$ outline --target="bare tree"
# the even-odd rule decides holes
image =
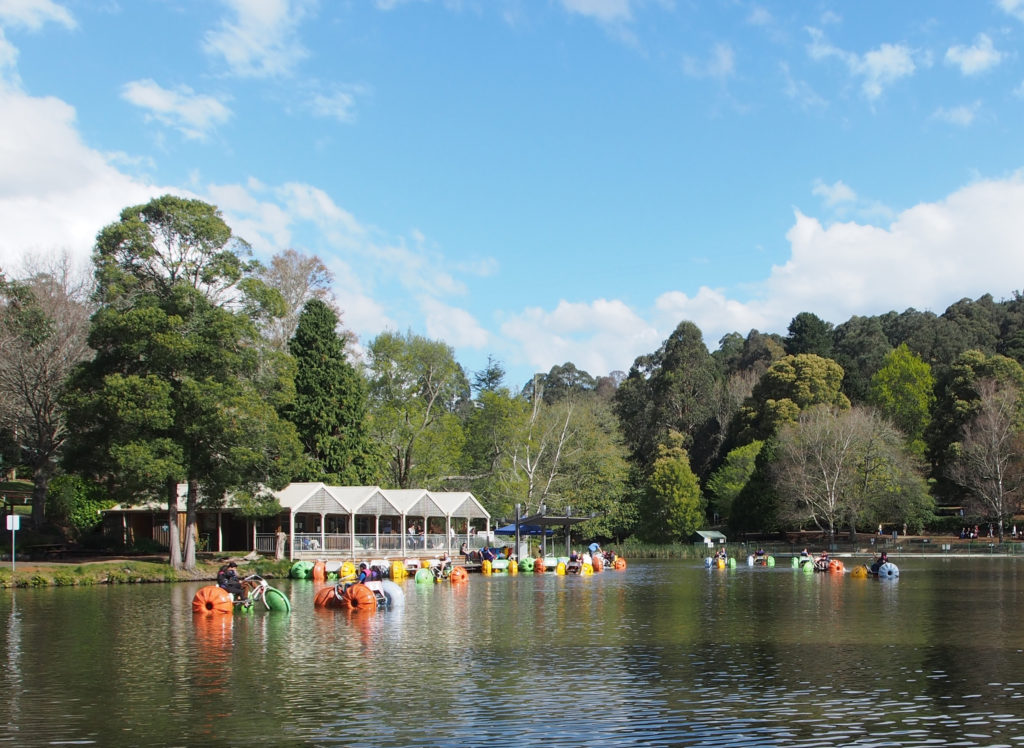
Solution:
[[[900,512],[904,517],[920,515],[918,504],[925,493],[923,483],[912,455],[906,450],[903,438],[893,426],[869,409],[858,407],[841,411],[828,406],[816,406],[801,413],[797,422],[784,427],[780,433],[774,476],[776,487],[781,498],[780,515],[799,522],[812,522],[832,538],[840,524],[848,522],[851,533],[855,532],[857,519],[869,512]]]
[[[566,398],[556,406],[546,406],[541,396],[533,398],[531,412],[522,441],[515,446],[512,454],[511,467],[513,474],[520,476],[525,484],[525,505],[528,511],[538,511],[551,494],[553,483],[559,475],[564,452],[575,437],[573,426],[573,413],[575,405],[571,398]]]
[[[983,378],[975,386],[979,397],[977,412],[963,429],[962,437],[949,471],[950,478],[967,491],[985,514],[997,521],[999,542],[1004,538],[1004,518],[1020,509],[1022,489],[1024,485],[1024,462],[1020,453],[1023,449],[1020,393],[1014,385]]]
[[[836,528],[848,513],[844,502],[850,481],[849,465],[853,459],[855,447],[855,431],[842,422],[832,408],[823,405],[804,410],[796,423],[785,426],[779,436],[778,462],[774,474],[776,487],[784,502],[780,509],[780,516],[787,517],[800,523],[811,521],[821,530],[828,533],[830,541],[834,539]]]
[[[334,306],[330,288],[334,280],[333,275],[319,257],[301,254],[292,248],[276,254],[271,260],[269,267],[264,268],[260,276],[265,283],[281,293],[285,304],[285,313],[282,317],[269,320],[264,334],[274,350],[287,351],[288,342],[295,332],[299,316],[306,302],[316,298],[332,306],[336,312],[341,313]]]
[[[32,518],[34,526],[41,526],[45,519],[45,502],[49,483],[56,471],[57,460],[67,435],[64,409],[59,399],[65,381],[74,366],[90,354],[87,339],[90,311],[88,274],[73,269],[68,255],[44,263],[34,260],[26,261],[26,279],[2,284],[0,302],[0,328],[5,347],[0,358],[0,426],[15,435],[24,461],[33,473]]]

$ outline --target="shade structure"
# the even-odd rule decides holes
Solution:
[[[525,524],[519,523],[519,535],[525,535],[538,536],[544,534],[549,536],[553,534],[553,530],[549,528],[543,528],[539,525]],[[496,535],[504,535],[511,536],[516,534],[516,525],[514,523],[493,530]]]
[[[597,515],[583,516],[575,516],[567,509],[565,515],[556,515],[543,512],[525,517],[521,520],[520,527],[526,526],[538,526],[546,528],[545,538],[552,533],[551,527],[559,526],[565,531],[566,545],[566,555],[570,555],[570,530],[572,526],[592,519]]]

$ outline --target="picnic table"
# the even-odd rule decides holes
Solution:
[[[36,544],[25,546],[22,550],[31,555],[39,555],[49,559],[63,558],[68,550],[66,543],[49,543],[47,544]]]

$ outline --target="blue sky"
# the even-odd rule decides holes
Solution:
[[[365,342],[386,328],[446,340],[469,373],[483,368],[489,354],[504,364],[512,386],[567,360],[597,376],[628,368],[636,356],[654,351],[682,319],[695,321],[712,349],[726,332],[780,332],[803,310],[832,321],[912,307],[941,313],[952,301],[988,292],[1001,299],[1024,287],[1024,0],[886,2],[692,0],[0,0],[0,267],[15,274],[24,257],[66,251],[86,262],[97,232],[127,206],[169,191],[210,200],[264,260],[285,247],[320,256],[336,275],[335,295],[347,325]]]

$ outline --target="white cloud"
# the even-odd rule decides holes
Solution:
[[[1024,272],[1024,254],[1019,251],[1019,238],[1024,232],[1024,180],[1019,173],[1009,178],[979,181],[958,190],[938,203],[921,203],[897,215],[887,228],[848,222],[823,226],[820,221],[797,211],[795,223],[787,235],[792,250],[789,261],[773,268],[750,307],[772,321],[772,329],[781,330],[796,312],[809,310],[833,322],[842,322],[854,314],[876,314],[909,308],[942,310],[956,299],[988,293],[1008,297]]]
[[[145,202],[157,195],[177,190],[153,186],[122,172],[113,165],[113,158],[100,153],[83,143],[76,129],[75,109],[57,98],[28,96],[16,86],[0,81],[0,151],[0,224],[4,227],[0,243],[0,267],[13,267],[24,252],[68,251],[77,262],[89,259],[97,232],[106,224],[117,220],[120,210],[129,205]]]
[[[208,31],[204,38],[204,48],[207,53],[224,59],[232,73],[238,76],[259,78],[290,74],[299,62],[309,55],[297,37],[297,29],[312,5],[311,0],[221,0],[233,13],[233,20],[224,19],[216,30]]]
[[[631,20],[632,14],[630,0],[560,0],[563,7],[570,12],[590,17],[605,23],[624,22]]]
[[[675,289],[661,294],[646,317],[615,300],[598,300],[591,304],[560,302],[552,312],[532,307],[512,316],[501,328],[502,336],[517,343],[535,371],[569,360],[597,375],[628,367],[637,355],[653,352],[681,321],[690,320],[697,324],[711,350],[725,333],[757,330],[782,333],[794,315],[807,310],[838,325],[854,315],[872,315],[914,308],[939,312],[958,299],[991,293],[997,298],[1011,296],[1024,272],[1024,255],[1019,248],[1019,237],[1024,234],[1024,176],[1017,174],[1007,178],[980,181],[961,188],[940,202],[919,204],[898,214],[887,227],[851,222],[826,224],[799,211],[787,236],[791,249],[788,261],[772,268],[767,278],[749,287],[748,301],[731,298],[729,290],[700,287],[694,296]]]
[[[413,229],[407,237],[388,237],[374,227],[363,224],[350,212],[341,207],[324,190],[309,184],[291,182],[272,188],[252,179],[248,183],[209,186],[208,198],[221,209],[235,232],[252,244],[258,256],[265,258],[288,246],[319,256],[335,275],[335,294],[345,314],[345,325],[365,338],[386,330],[425,324],[428,334],[454,345],[483,348],[489,341],[488,333],[469,313],[451,303],[454,299],[467,296],[467,288],[453,273],[466,271],[460,266],[448,271],[449,263],[422,233]],[[474,267],[485,271],[494,264],[484,257]]]
[[[948,108],[939,108],[932,113],[932,118],[958,127],[968,127],[973,123],[980,106],[980,102],[976,102],[969,106],[960,106]]]
[[[991,39],[985,34],[981,33],[977,36],[975,44],[970,47],[958,45],[953,46],[948,49],[945,56],[946,62],[960,68],[962,75],[974,75],[985,71],[999,64],[1004,59],[1005,54],[995,49]]]
[[[528,308],[509,317],[500,327],[503,338],[516,344],[520,360],[512,363],[526,363],[535,371],[548,371],[553,364],[571,361],[581,368],[595,375],[602,375],[617,369],[627,370],[635,357],[655,350],[664,338],[656,328],[619,300],[599,299],[589,303],[572,303],[562,300],[551,312],[535,307]]]
[[[776,330],[774,317],[766,313],[763,304],[756,302],[742,302],[728,298],[722,290],[701,286],[693,298],[680,291],[670,291],[662,294],[655,300],[655,309],[659,330],[659,341],[667,337],[682,320],[691,320],[700,328],[709,347],[714,350],[719,339],[728,332],[738,331],[744,334],[753,329],[769,332]]]
[[[480,350],[487,347],[490,341],[490,336],[471,314],[465,310],[447,304],[433,297],[422,297],[420,301],[424,316],[427,335],[432,338],[443,340],[454,347],[466,347]]]
[[[63,6],[50,0],[0,0],[0,23],[9,26],[17,25],[32,30],[39,30],[46,22],[54,22],[69,28],[74,28],[76,24],[75,20],[69,11]]]
[[[815,181],[814,185],[812,189],[812,194],[823,198],[826,205],[831,207],[846,203],[851,203],[856,201],[857,197],[856,193],[847,185],[842,180],[838,180],[831,185],[827,185],[819,179]]]
[[[17,74],[15,69],[18,55],[18,51],[16,47],[9,42],[7,40],[2,27],[0,27],[0,78],[5,77],[17,78]]]
[[[121,98],[147,111],[147,118],[174,128],[190,139],[205,140],[212,129],[231,118],[231,110],[215,97],[195,93],[190,87],[182,85],[173,90],[164,88],[151,79],[131,81],[122,87]]]
[[[861,55],[841,49],[826,41],[823,34],[819,29],[807,28],[811,38],[807,53],[815,60],[837,58],[843,62],[852,76],[861,79],[861,91],[867,99],[872,101],[880,97],[886,87],[905,77],[911,76],[916,70],[912,50],[905,45],[884,43],[877,48]]]
[[[747,23],[757,26],[766,26],[774,24],[774,19],[771,13],[761,5],[754,5],[747,17]]]
[[[697,78],[708,78],[723,80],[733,74],[735,66],[734,53],[730,45],[726,43],[718,43],[713,47],[707,60],[698,60],[686,56],[683,61],[683,70],[689,76]]]
[[[1003,11],[1019,20],[1024,21],[1024,0],[998,0],[997,4]]]
[[[793,77],[788,63],[782,61],[780,68],[784,81],[783,92],[786,97],[796,102],[804,109],[819,109],[827,106],[827,102],[805,81]]]
[[[346,124],[355,122],[355,109],[358,95],[365,92],[364,86],[347,86],[337,87],[329,91],[315,91],[308,95],[307,106],[310,112],[316,116],[330,118]]]

